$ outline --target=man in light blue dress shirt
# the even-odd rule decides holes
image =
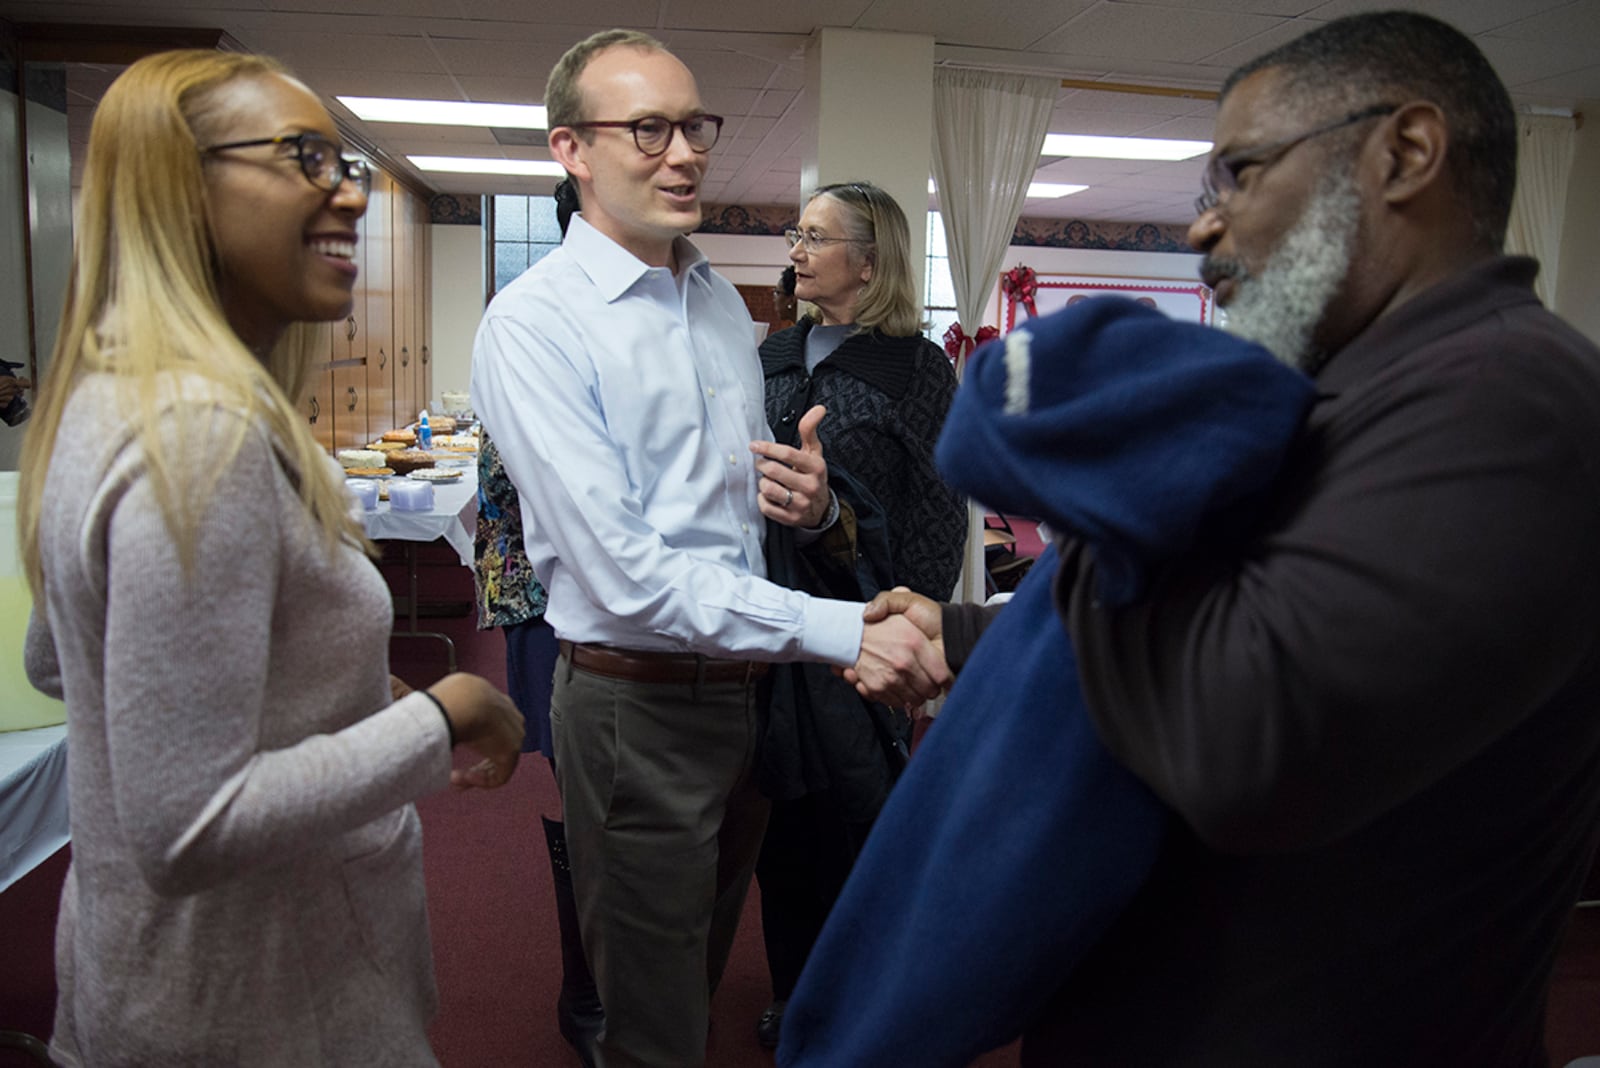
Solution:
[[[701,223],[700,184],[722,121],[703,109],[692,73],[655,40],[633,32],[608,30],[574,46],[553,70],[547,90],[551,152],[579,185],[583,208],[561,246],[500,292],[484,315],[473,353],[472,398],[521,497],[528,557],[550,596],[546,617],[561,641],[551,716],[580,924],[607,1018],[596,1055],[601,1066],[703,1064],[710,995],[728,955],[768,812],[752,781],[763,717],[755,686],[769,661],[817,660],[882,678],[909,667],[930,697],[949,680],[942,656],[901,616],[863,626],[860,604],[814,598],[766,581],[762,544],[766,519],[819,533],[838,515],[815,430],[821,409],[806,414],[801,450],[774,444],[764,416],[762,375],[745,304],[684,235]]]

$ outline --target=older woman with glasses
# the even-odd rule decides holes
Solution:
[[[58,924],[59,994],[51,1055],[62,1065],[435,1064],[426,1030],[436,1003],[414,800],[448,785],[499,786],[516,764],[522,722],[511,702],[481,677],[456,673],[404,697],[386,667],[391,600],[337,476],[296,408],[320,335],[307,325],[347,315],[357,271],[353,258],[370,179],[365,163],[343,158],[338,131],[317,98],[270,59],[195,50],[155,55],[132,65],[108,90],[91,128],[72,284],[23,458],[18,526],[35,605],[25,655],[30,679],[67,703],[73,857]],[[474,748],[482,761],[452,773],[453,745]]]
[[[834,490],[855,512],[860,558],[871,563],[864,574],[830,575],[806,565],[793,569],[791,584],[830,596],[866,599],[879,588],[903,585],[931,596],[948,597],[958,576],[965,526],[963,502],[936,474],[932,452],[957,384],[946,353],[919,333],[922,316],[912,280],[909,227],[901,207],[881,188],[862,182],[824,186],[810,198],[795,229],[787,231],[796,297],[810,307],[799,323],[770,337],[761,347],[768,417],[779,440],[794,437],[798,415],[819,403],[829,411],[819,428]],[[902,763],[912,726],[908,715],[864,701],[826,668],[784,665],[777,674],[767,752],[767,787],[775,801],[757,872],[774,1000],[758,1022],[758,1039],[769,1048],[778,1044],[783,1011],[805,960]],[[769,569],[775,577],[786,570],[783,536],[772,538]]]

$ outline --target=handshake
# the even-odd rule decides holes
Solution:
[[[854,667],[834,669],[865,698],[888,705],[909,708],[941,695],[952,683],[953,675],[946,661],[943,639],[942,608],[938,603],[903,586],[877,595],[863,610],[864,629],[859,657]]]

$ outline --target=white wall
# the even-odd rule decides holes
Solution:
[[[445,391],[467,391],[470,377],[470,357],[477,326],[484,309],[485,275],[484,237],[482,227],[461,225],[432,225],[431,321],[431,351],[433,355],[433,396],[427,399],[430,405],[436,405]]]
[[[787,242],[780,236],[757,236],[702,234],[693,236],[693,241],[707,256],[718,271],[736,285],[776,285],[784,268],[790,265]]]
[[[1002,272],[1019,265],[1030,267],[1040,276],[1055,274],[1137,279],[1153,279],[1191,283],[1198,281],[1199,254],[1183,253],[1130,252],[1011,246],[1002,262]],[[1003,310],[1001,289],[997,285],[985,311],[983,324],[1000,326]]]

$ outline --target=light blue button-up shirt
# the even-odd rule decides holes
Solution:
[[[648,266],[575,215],[564,243],[495,296],[479,327],[472,360],[471,400],[520,495],[527,555],[549,596],[546,618],[560,638],[640,649],[772,660],[815,659],[848,666],[857,659],[863,629],[860,604],[820,599],[766,582],[762,541],[766,522],[757,505],[758,474],[749,441],[772,438],[764,416],[763,379],[748,311],[736,291],[686,238],[674,246],[678,272]]]

